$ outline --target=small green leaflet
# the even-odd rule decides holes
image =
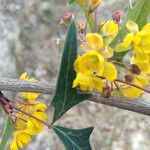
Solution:
[[[90,94],[80,94],[74,87],[74,89],[72,88],[73,80],[75,79],[76,73],[75,73],[73,65],[75,60],[77,57],[77,40],[76,29],[74,21],[73,20],[70,24],[70,26],[68,32],[64,49],[62,57],[61,62],[58,79],[57,82],[56,90],[52,100],[52,105],[54,106],[55,110],[53,121],[53,123],[56,121],[66,112],[72,107],[81,102],[85,100],[91,96]]]
[[[122,39],[124,38],[127,33],[127,29],[126,29],[125,25],[128,20],[132,20],[136,22],[138,24],[139,28],[139,29],[143,29],[142,28],[147,22],[148,18],[150,14],[150,0],[137,0],[137,2],[134,8],[130,8],[130,4],[129,7],[127,15],[126,20],[120,32],[121,33],[119,33]],[[117,57],[124,56],[128,51],[126,52],[120,52],[122,53],[115,52],[113,58],[111,59],[116,59]],[[115,47],[118,41],[118,37],[119,35],[112,41],[113,42],[109,45],[112,47]]]
[[[76,1],[74,0],[69,0],[69,4],[71,4]]]
[[[87,128],[78,130],[70,129],[58,126],[53,126],[53,129],[58,136],[60,138],[64,145],[66,149],[67,150],[92,150],[90,145],[89,138],[94,128],[92,127]]]
[[[8,116],[6,119],[5,127],[3,132],[3,136],[0,143],[0,150],[4,150],[8,140],[11,134],[15,129],[10,118]]]

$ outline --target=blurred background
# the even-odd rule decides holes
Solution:
[[[64,13],[69,11],[75,14],[76,21],[85,21],[85,18],[77,5],[68,6],[65,0],[0,0],[0,74],[0,78],[18,78],[25,70],[31,76],[36,78],[40,81],[48,80],[49,81],[55,81],[56,79],[59,66],[61,53],[63,48],[66,33],[66,29],[60,25],[60,21],[63,17]],[[111,107],[100,105],[90,102],[83,102],[72,109],[60,119],[57,123],[62,126],[74,128],[83,128],[91,126],[95,127],[93,134],[91,136],[90,140],[93,150],[150,150],[150,121],[149,117],[123,110]],[[46,128],[38,136],[34,137],[32,142],[24,150],[64,150],[64,146],[57,137],[54,132]],[[116,10],[121,10],[124,18],[125,16],[128,5],[126,0],[104,0],[98,11],[99,20],[104,20],[111,19],[112,13]],[[5,117],[1,111],[0,120],[0,138],[2,135],[2,129],[4,126]],[[18,93],[8,92],[4,92],[11,100],[18,96]],[[42,95],[40,99],[48,103],[52,96],[50,95]],[[146,101],[149,101],[149,95],[145,94],[140,98]],[[53,112],[49,112],[51,117],[52,113]]]

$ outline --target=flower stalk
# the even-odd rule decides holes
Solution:
[[[150,93],[150,90],[144,88],[132,83],[119,79],[115,79],[114,82],[118,82],[126,84],[141,90],[146,92],[149,93]],[[107,79],[103,76],[95,76],[101,79]],[[119,86],[118,85],[118,87],[119,87]]]
[[[51,124],[49,124],[49,123],[42,120],[36,117],[31,114],[28,113],[24,111],[19,108],[18,108],[11,103],[14,103],[7,98],[3,96],[0,96],[0,104],[2,107],[5,113],[10,116],[16,116],[14,115],[13,114],[14,110],[13,109],[17,110],[17,112],[21,112],[21,113],[26,115],[32,118],[45,125],[49,128],[51,128]],[[21,119],[23,118],[18,118]]]

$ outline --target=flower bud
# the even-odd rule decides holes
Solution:
[[[132,64],[130,69],[131,73],[139,75],[141,72],[141,70],[139,68],[136,64]]]
[[[127,74],[129,75],[125,75],[125,81],[130,82],[132,82],[134,78],[135,77],[131,74]]]
[[[107,98],[109,98],[111,94],[112,91],[108,85],[104,86],[106,87],[103,87],[102,93],[102,97]]]
[[[77,22],[77,28],[79,33],[83,34],[85,31],[85,24],[84,23],[80,21],[81,22]]]
[[[121,12],[119,11],[115,11],[112,16],[113,20],[117,23],[119,23],[121,19]]]
[[[68,12],[64,14],[63,19],[64,23],[69,24],[72,19],[74,19],[74,14],[70,12]]]
[[[88,9],[89,13],[93,13],[94,10],[101,4],[102,0],[89,0],[89,4]]]

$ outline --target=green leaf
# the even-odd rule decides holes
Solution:
[[[58,126],[53,126],[53,129],[58,136],[60,138],[64,145],[66,149],[67,150],[92,150],[90,145],[89,138],[94,128],[92,127],[87,128],[78,130],[70,129]]]
[[[129,20],[133,20],[134,21],[138,24],[139,28],[139,29],[143,29],[142,28],[147,22],[148,18],[150,14],[150,0],[137,0],[137,2],[134,8],[131,8],[129,4],[129,6],[127,15],[126,20],[124,24],[121,29],[121,30],[119,34],[121,35],[119,35],[117,36],[116,37],[112,42],[110,45],[111,47],[115,47],[117,45],[118,39],[119,36],[122,38],[120,39],[123,39],[127,33],[128,32],[125,26],[127,21]],[[127,53],[125,52],[120,52],[122,53],[115,52],[113,58],[111,59],[115,59],[119,56],[123,56]]]
[[[69,4],[71,4],[75,2],[77,0],[69,0]]]
[[[3,136],[0,143],[0,150],[4,150],[8,140],[11,134],[15,129],[11,120],[8,116],[6,119],[5,127],[3,132]]]
[[[148,18],[150,14],[150,0],[137,0],[137,2],[134,8],[133,9],[129,7],[128,15],[127,16],[127,20],[128,20],[130,19],[134,21],[139,25],[139,29],[143,29],[142,28],[147,22]]]
[[[69,28],[65,45],[63,53],[60,67],[58,79],[56,89],[54,96],[52,100],[52,105],[54,106],[55,110],[53,121],[53,122],[57,121],[60,117],[72,107],[81,102],[85,100],[90,97],[90,94],[80,94],[74,87],[74,89],[72,88],[73,80],[75,79],[76,73],[75,73],[73,65],[75,60],[77,57],[77,40],[76,29],[74,21],[72,21]]]

